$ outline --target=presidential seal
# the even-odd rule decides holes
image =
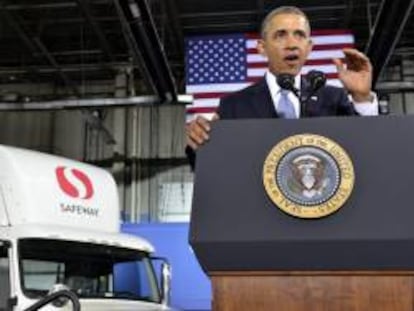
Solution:
[[[344,149],[332,140],[320,135],[308,134],[302,134],[289,137],[280,142],[272,148],[264,163],[263,172],[263,180],[265,189],[270,198],[280,209],[289,214],[301,218],[319,218],[330,215],[339,209],[349,197],[353,189],[355,177],[352,161]]]

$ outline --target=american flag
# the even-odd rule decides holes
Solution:
[[[194,96],[193,104],[187,106],[187,121],[191,120],[197,115],[201,114],[209,118],[217,108],[220,98],[228,93],[237,91],[246,87],[262,78],[267,68],[267,59],[259,54],[256,47],[259,35],[250,33],[201,36],[190,37],[186,39],[186,93]],[[338,79],[336,68],[331,58],[344,58],[342,48],[354,47],[354,38],[351,32],[347,30],[318,30],[312,32],[311,36],[313,43],[313,48],[305,65],[302,69],[302,75],[311,70],[319,70],[324,72],[328,79],[328,84],[343,86]]]

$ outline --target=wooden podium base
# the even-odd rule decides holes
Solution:
[[[414,311],[414,271],[405,272],[375,271],[366,272],[342,271],[321,271],[317,272],[219,272],[210,274],[213,290],[213,311],[315,311]]]

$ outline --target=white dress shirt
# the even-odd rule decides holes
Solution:
[[[374,116],[378,115],[378,102],[376,94],[372,92],[373,98],[373,102],[358,102],[356,105],[351,96],[350,97],[351,102],[353,102],[355,110],[362,116]],[[276,83],[276,78],[270,71],[266,71],[265,77],[268,87],[270,91],[274,106],[277,112],[278,110],[278,105],[280,98],[281,94],[281,90],[280,86]],[[299,118],[301,114],[300,109],[300,103],[298,98],[292,93],[294,92],[289,92],[288,97],[292,103],[294,107],[295,113],[297,118]],[[301,74],[295,76],[294,83],[294,87],[300,91],[301,89]]]

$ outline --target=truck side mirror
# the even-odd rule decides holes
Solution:
[[[64,290],[70,291],[70,289],[67,285],[58,283],[56,284],[54,284],[50,290],[49,289],[48,295]],[[51,304],[57,308],[61,308],[67,305],[69,301],[70,300],[66,297],[62,297],[55,299]]]
[[[159,285],[161,297],[161,304],[168,306],[170,301],[171,287],[171,266],[166,258],[158,257],[151,257],[152,262],[153,261],[161,261],[160,270],[160,281],[159,279],[160,284]]]

